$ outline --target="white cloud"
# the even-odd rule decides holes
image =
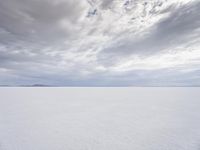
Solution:
[[[103,85],[117,85],[116,82],[127,84],[128,83],[119,79],[119,75],[132,83],[139,82],[132,79],[131,72],[138,76],[137,80],[145,81],[149,79],[142,77],[153,71],[155,73],[163,69],[172,70],[171,75],[178,74],[182,76],[181,71],[188,70],[191,72],[197,70],[196,66],[200,64],[198,60],[200,56],[199,49],[200,32],[199,27],[199,9],[200,3],[196,0],[152,0],[148,1],[144,0],[86,0],[82,1],[74,0],[58,0],[54,1],[46,0],[42,1],[36,0],[17,1],[17,0],[0,1],[0,61],[1,77],[0,84],[33,84],[37,82],[48,84],[55,84],[72,85],[76,81],[80,81],[80,85],[100,85],[96,80],[101,80]],[[183,82],[188,82],[184,76]],[[5,70],[11,70],[6,73]],[[164,75],[160,77],[165,79]],[[196,76],[196,71],[193,75]]]

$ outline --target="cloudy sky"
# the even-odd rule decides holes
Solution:
[[[12,86],[25,85],[36,85],[36,84],[56,86],[200,86],[200,0],[0,0],[0,85],[8,85]]]

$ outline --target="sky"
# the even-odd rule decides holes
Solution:
[[[58,86],[200,86],[200,0],[80,0],[2,0],[0,3],[0,85],[5,86],[30,86],[35,85]]]

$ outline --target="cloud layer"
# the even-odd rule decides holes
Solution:
[[[0,2],[0,85],[32,85],[36,84],[60,86],[200,86],[200,6],[199,0],[89,0],[30,0],[8,0]]]

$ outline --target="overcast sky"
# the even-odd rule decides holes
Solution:
[[[0,0],[0,85],[32,85],[37,84],[59,86],[200,86],[200,0]]]

